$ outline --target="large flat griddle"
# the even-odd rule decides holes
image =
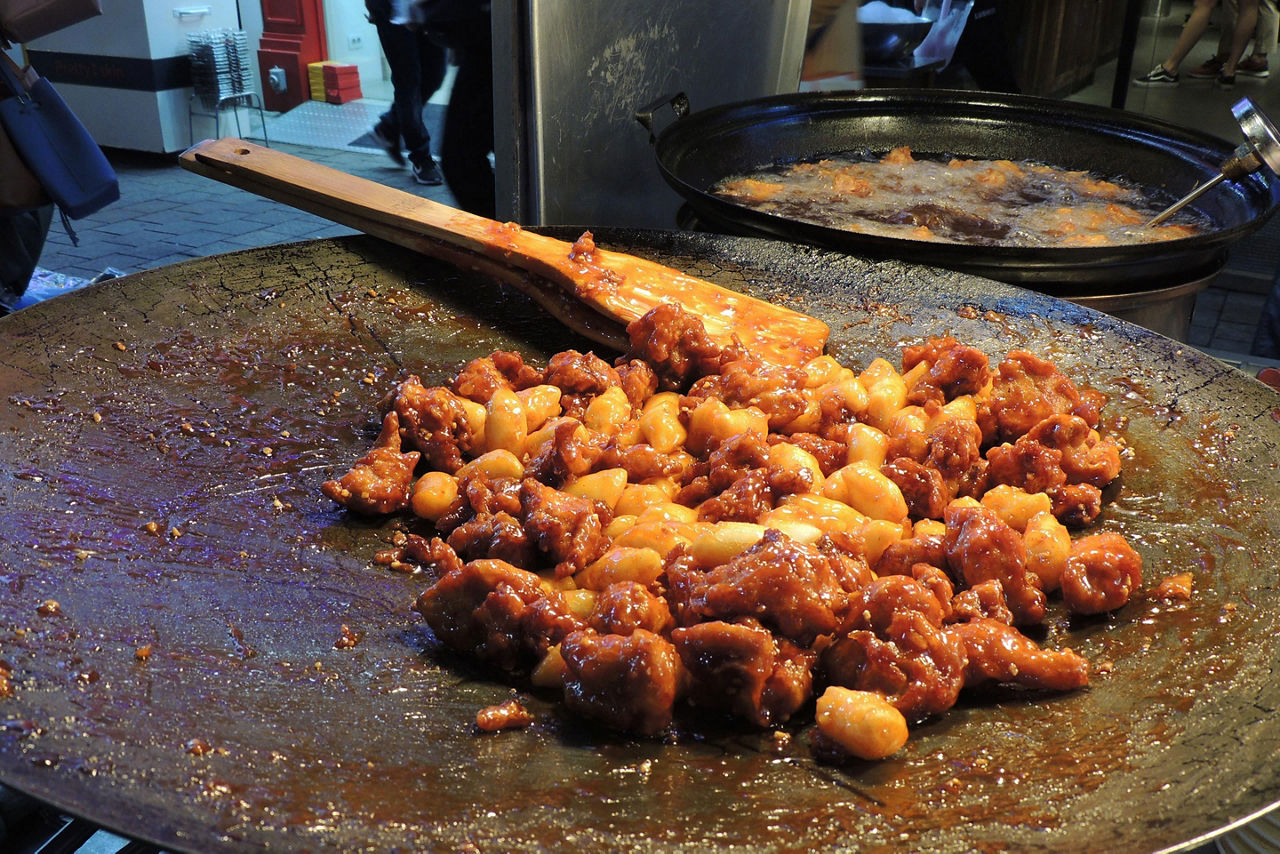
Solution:
[[[477,736],[473,714],[516,689],[440,650],[409,605],[427,582],[370,565],[397,525],[353,520],[320,495],[319,483],[348,466],[373,441],[375,404],[403,369],[442,383],[466,360],[502,346],[540,360],[561,348],[588,348],[521,296],[365,237],[318,241],[224,255],[132,275],[32,307],[0,321],[0,583],[0,659],[13,669],[13,695],[0,701],[0,781],[117,830],[178,850],[654,850],[978,849],[1146,851],[1185,845],[1280,801],[1280,556],[1280,398],[1256,380],[1173,342],[1076,306],[962,274],[854,258],[791,244],[690,234],[602,230],[601,245],[644,255],[816,315],[832,326],[832,354],[852,365],[945,331],[995,354],[1028,347],[1106,392],[1134,454],[1100,526],[1128,534],[1146,556],[1148,585],[1173,572],[1194,571],[1196,595],[1184,605],[1139,598],[1109,620],[1052,621],[1045,640],[1115,664],[1084,692],[1046,698],[1008,692],[968,698],[940,720],[921,726],[892,761],[834,767],[815,763],[798,727],[791,738],[712,726],[657,742],[616,737],[562,716],[552,698],[520,692],[539,719],[529,730]],[[352,649],[334,648],[346,625],[361,641]]]

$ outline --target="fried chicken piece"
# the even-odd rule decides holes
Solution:
[[[1105,487],[1119,474],[1121,466],[1119,445],[1109,437],[1104,438],[1083,419],[1076,415],[1060,414],[1045,419],[1037,424],[1023,437],[1061,452],[1061,467],[1069,484],[1086,483],[1099,488]]]
[[[986,455],[989,480],[994,484],[1003,484],[1016,487],[1028,493],[1049,492],[1065,484],[1068,478],[1062,467],[1062,451],[1045,445],[1024,434],[1011,444],[1007,443],[990,448]]]
[[[859,592],[852,610],[852,628],[823,651],[819,662],[830,684],[881,694],[909,720],[917,720],[953,707],[962,686],[966,663],[963,649],[946,635],[942,628],[943,610],[934,593],[912,578],[896,575],[876,579]]]
[[[1127,603],[1133,591],[1141,584],[1142,558],[1119,533],[1105,532],[1079,538],[1072,543],[1071,552],[1061,578],[1063,599],[1069,610],[1078,614],[1098,614],[1116,609]]]
[[[856,593],[850,613],[851,624],[842,627],[843,630],[858,629],[870,630],[878,636],[884,637],[897,613],[909,611],[916,612],[924,616],[929,624],[936,627],[942,627],[945,612],[942,605],[932,591],[910,575],[890,575],[874,579]]]
[[[403,440],[411,447],[421,452],[425,462],[435,470],[454,473],[465,463],[464,453],[473,450],[465,409],[455,394],[440,386],[424,387],[416,375],[411,375],[399,384],[383,405],[384,410],[394,412],[398,417]]]
[[[394,411],[385,414],[380,432],[372,448],[354,464],[350,471],[338,479],[325,481],[321,487],[325,495],[350,511],[372,515],[393,513],[408,507],[414,471],[420,456],[417,451],[402,453],[398,417]]]
[[[608,438],[587,429],[574,418],[563,418],[553,429],[551,441],[547,442],[535,457],[527,461],[524,471],[528,476],[551,486],[559,486],[572,478],[581,476],[593,470],[604,451]]]
[[[585,497],[575,496],[549,487],[532,478],[527,478],[522,482],[520,495],[522,518],[529,540],[539,552],[555,563],[555,576],[562,577],[576,573],[601,556],[609,545],[603,531],[611,516],[607,508]]]
[[[449,648],[510,671],[526,668],[541,659],[549,648],[570,633],[584,628],[584,624],[571,614],[560,593],[544,589],[539,576],[499,560],[483,559],[455,566],[417,598],[414,608],[421,613],[437,638]]]
[[[945,570],[947,563],[947,554],[940,535],[924,535],[898,540],[893,540],[876,559],[876,575],[914,575],[914,566],[921,562]]]
[[[619,468],[627,470],[629,482],[640,483],[655,478],[676,477],[682,474],[689,465],[690,458],[661,453],[649,444],[639,443],[623,447],[616,437],[607,442],[598,458],[592,465],[596,470]]]
[[[686,626],[708,620],[732,621],[744,617],[758,618],[769,629],[803,646],[810,646],[818,636],[836,631],[851,605],[851,593],[858,584],[850,557],[822,554],[818,549],[798,543],[775,529],[767,529],[761,541],[722,566],[705,573],[695,568],[683,573],[680,566],[668,566],[668,576],[672,576],[670,593],[679,623]]]
[[[743,178],[728,182],[721,186],[718,192],[730,197],[735,197],[751,202],[760,202],[767,201],[786,189],[786,185],[781,183],[763,181],[755,178]]]
[[[621,376],[609,363],[592,353],[582,353],[573,349],[554,354],[549,361],[544,377],[545,383],[559,387],[563,393],[561,403],[565,415],[581,419],[591,400],[613,387],[621,385]]]
[[[1094,522],[1101,510],[1101,489],[1118,475],[1120,468],[1119,448],[1113,440],[1101,438],[1082,417],[1068,414],[1056,414],[1043,419],[1013,443],[992,447],[987,453],[989,481],[1014,486],[1028,492],[1043,492],[1051,496],[1053,514],[1064,524],[1078,527]]]
[[[997,514],[985,507],[953,505],[945,512],[946,531],[944,541],[949,565],[969,588],[993,579],[1000,582],[1016,624],[1022,625],[1040,622],[1044,618],[1046,601],[1038,576],[1027,570],[1025,544],[1020,534],[1001,520]]]
[[[944,623],[951,622],[954,618],[954,587],[948,574],[942,569],[928,563],[921,562],[915,564],[911,567],[910,576],[931,593],[938,601]]]
[[[803,369],[766,363],[754,358],[742,358],[724,364],[718,373],[705,375],[693,383],[687,395],[696,398],[715,397],[722,400],[732,409],[754,406],[766,414],[769,420],[769,430],[775,431],[794,421],[804,410],[806,402],[803,391],[807,377]]]
[[[988,358],[981,350],[961,344],[952,337],[930,338],[925,344],[906,347],[903,351],[902,370],[904,374],[923,361],[930,366],[926,376],[908,391],[908,403],[921,405],[930,400],[945,402],[962,395],[977,394],[993,377]]]
[[[614,367],[619,377],[619,383],[633,407],[640,408],[646,400],[658,391],[658,376],[651,366],[642,360],[620,358],[615,362]]]
[[[1004,594],[1003,586],[998,579],[991,579],[975,585],[955,595],[952,600],[952,613],[951,622],[962,622],[977,619],[990,619],[1008,625],[1013,625],[1014,619]]]
[[[650,592],[645,586],[633,581],[612,583],[597,596],[587,622],[593,629],[602,634],[629,635],[639,628],[664,636],[674,627],[675,622],[666,601]]]
[[[710,522],[731,521],[753,522],[775,506],[776,496],[770,484],[767,472],[763,469],[755,469],[744,474],[722,491],[703,500],[698,506],[698,517],[700,521]]]
[[[463,479],[459,486],[459,497],[453,506],[435,522],[435,528],[443,535],[447,535],[457,527],[478,516],[500,514],[517,517],[521,514],[520,496],[520,481],[513,478],[494,477],[477,468]]]
[[[926,466],[938,472],[945,484],[949,496],[977,496],[985,491],[989,475],[981,450],[982,434],[977,424],[967,419],[945,419],[928,433],[926,456],[923,461]]]
[[[495,732],[508,729],[525,728],[534,722],[533,714],[517,700],[512,699],[505,702],[489,706],[477,712],[475,723],[477,729],[483,732]]]
[[[1070,527],[1084,527],[1094,522],[1101,512],[1102,494],[1098,487],[1085,483],[1062,485],[1046,490],[1052,501],[1052,513],[1063,524]]]
[[[723,347],[707,336],[702,320],[673,303],[662,303],[628,325],[627,331],[631,347],[627,358],[638,358],[652,366],[657,373],[660,387],[672,390],[685,389],[693,381],[702,376],[719,373],[723,365],[742,357],[746,351],[735,341],[731,346]]]
[[[762,437],[753,434],[743,433],[732,437],[723,442],[711,452],[707,459],[706,475],[712,492],[718,492],[727,488],[751,471],[761,469],[768,465],[768,446]]]
[[[690,702],[696,706],[727,711],[760,727],[774,726],[785,722],[811,698],[813,690],[812,668],[817,656],[785,639],[777,639],[753,619],[735,623],[712,621],[673,630],[671,638],[690,678]]]
[[[941,519],[947,505],[953,497],[939,472],[907,457],[900,457],[883,465],[880,471],[898,486],[907,505],[909,516],[913,519]]]
[[[519,519],[505,512],[479,514],[455,527],[448,534],[446,541],[464,560],[489,559],[502,560],[516,567],[532,571],[537,568],[537,550]]]
[[[704,462],[695,463],[690,470],[692,477],[676,496],[676,502],[690,506],[701,506],[704,520],[734,519],[751,522],[761,513],[773,506],[772,487],[764,471],[768,464],[768,445],[762,437],[747,433],[731,436],[715,448]],[[736,486],[737,494],[726,496],[725,500],[714,505],[705,504],[713,497]]]
[[[866,544],[861,532],[855,533],[837,530],[825,534],[813,545],[819,553],[832,559],[840,585],[843,589],[851,592],[860,590],[877,577],[868,564],[865,556]]]
[[[900,165],[914,163],[915,159],[909,146],[900,146],[891,150],[882,158],[880,162],[886,164],[896,164]]]
[[[1013,627],[992,619],[978,618],[948,626],[945,633],[964,648],[967,658],[964,683],[967,688],[993,681],[1017,684],[1029,688],[1053,691],[1070,691],[1087,686],[1089,678],[1088,662],[1070,649],[1058,650],[1044,649]]]
[[[831,174],[831,190],[835,193],[845,197],[854,196],[867,199],[875,193],[875,185],[865,177],[838,171]]]
[[[460,570],[464,563],[453,548],[448,546],[440,537],[425,538],[414,534],[408,534],[404,548],[404,555],[416,561],[424,570],[438,579],[452,570]]]
[[[618,730],[646,735],[657,735],[670,724],[679,681],[680,661],[674,646],[666,639],[645,629],[637,629],[628,635],[600,634],[591,630],[575,631],[564,638],[559,649],[565,664],[564,685],[565,703],[572,711]]]
[[[452,391],[462,397],[485,404],[500,387],[516,391],[543,383],[543,373],[524,363],[523,358],[519,352],[497,350],[488,356],[474,359],[459,372],[451,386]]]
[[[1059,371],[1053,363],[1024,350],[1011,351],[998,366],[991,393],[990,412],[994,419],[997,441],[1012,442],[1043,420],[1055,414],[1075,414],[1085,419],[1090,427],[1096,428],[1100,402],[1096,393],[1082,395],[1073,382]]]

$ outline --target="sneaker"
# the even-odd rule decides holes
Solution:
[[[371,135],[376,142],[384,149],[393,162],[400,166],[405,165],[406,161],[402,151],[398,140],[393,140],[380,125],[375,125],[371,131]]]
[[[1221,73],[1224,63],[1219,57],[1213,56],[1200,65],[1194,67],[1187,71],[1187,75],[1192,78],[1199,79],[1214,79]]]
[[[437,186],[443,184],[443,177],[438,166],[433,159],[428,159],[421,163],[413,162],[412,167],[413,177],[417,183],[430,186]]]
[[[1216,81],[1218,88],[1225,89],[1231,89],[1235,87],[1236,81],[1236,75],[1232,74],[1233,75],[1220,74]]]
[[[1248,77],[1265,78],[1269,76],[1268,61],[1255,55],[1240,60],[1237,65],[1237,73]]]
[[[1134,84],[1141,86],[1176,86],[1179,82],[1179,76],[1175,73],[1169,73],[1161,63],[1152,69],[1147,75],[1134,79]]]

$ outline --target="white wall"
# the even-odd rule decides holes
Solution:
[[[187,34],[204,30],[240,26],[236,0],[103,0],[103,14],[30,42],[27,48],[76,56],[161,60],[188,55]],[[57,90],[101,146],[164,152],[181,150],[189,144],[188,117],[190,87],[152,92],[101,85],[90,86],[59,82]]]
[[[327,40],[330,60],[358,66],[362,89],[372,82],[381,80],[383,75],[382,56],[375,27],[367,21],[364,4],[355,0],[325,0],[324,7]]]

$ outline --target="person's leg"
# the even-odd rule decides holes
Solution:
[[[1224,61],[1230,51],[1234,29],[1234,23],[1238,16],[1238,0],[1222,0],[1223,9],[1219,41],[1214,56],[1220,62]]]
[[[496,200],[494,174],[489,159],[494,143],[492,76],[492,57],[487,28],[466,39],[465,43],[456,48],[458,68],[446,113],[442,149],[442,169],[448,186],[462,209],[491,218],[496,215]]]
[[[424,32],[419,32],[417,38],[419,65],[420,95],[425,105],[443,83],[447,73],[447,52],[445,48],[429,38]]]
[[[1219,83],[1234,83],[1237,65],[1246,47],[1253,36],[1257,21],[1259,4],[1259,0],[1238,0],[1238,12],[1235,22],[1231,51],[1225,59],[1222,74],[1219,78]]]
[[[1140,86],[1170,86],[1177,85],[1179,81],[1179,66],[1203,35],[1208,25],[1213,9],[1217,6],[1218,0],[1195,0],[1192,10],[1183,26],[1178,39],[1170,55],[1147,74],[1133,79],[1133,83]],[[1202,66],[1191,70],[1192,76],[1204,76],[1208,71]]]
[[[423,32],[413,33],[418,67],[416,78],[418,95],[414,117],[419,131],[415,130],[405,135],[405,142],[414,171],[415,180],[422,184],[437,185],[443,183],[443,177],[431,154],[431,139],[423,117],[423,112],[429,99],[442,84],[447,70],[446,52],[444,48],[430,40]]]
[[[39,259],[52,218],[53,206],[47,205],[35,210],[0,216],[0,315],[7,314],[25,292]]]
[[[1179,66],[1203,35],[1207,27],[1213,10],[1218,4],[1218,0],[1195,0],[1192,10],[1169,57],[1162,63],[1165,70],[1173,74],[1177,73]]]
[[[389,67],[393,92],[392,109],[380,119],[375,128],[375,135],[381,136],[384,144],[390,143],[388,153],[399,163],[403,163],[402,148],[412,152],[420,151],[429,146],[421,116],[422,106],[419,59],[417,49],[418,34],[404,26],[385,22],[375,22],[380,42]]]
[[[1254,32],[1254,43],[1250,58],[1251,71],[1267,71],[1267,57],[1269,53],[1277,44],[1277,39],[1280,34],[1280,12],[1277,8],[1276,0],[1259,0],[1257,23]]]

